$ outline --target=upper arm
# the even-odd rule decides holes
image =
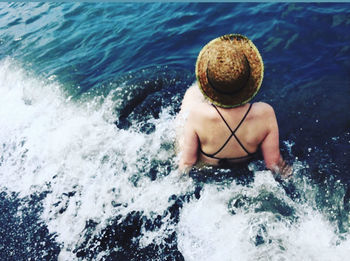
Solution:
[[[193,125],[193,121],[191,119],[191,115],[190,115],[185,124],[184,129],[183,135],[184,135],[183,139],[183,143],[180,149],[181,149],[180,169],[182,170],[187,167],[193,165],[197,162],[198,158],[199,139]]]
[[[280,158],[279,139],[279,133],[277,121],[274,111],[272,107],[266,104],[265,118],[266,122],[267,132],[265,137],[261,145],[261,148],[265,163],[266,167],[270,169],[272,169],[276,166],[277,166]]]

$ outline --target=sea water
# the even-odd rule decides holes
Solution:
[[[183,3],[99,3],[1,3],[0,8],[0,166],[0,260],[324,260],[347,260],[350,249],[349,229],[350,221],[349,157],[350,137],[349,131],[350,53],[350,4],[285,3],[217,4]],[[251,38],[260,50],[265,63],[265,76],[262,88],[254,101],[262,100],[274,106],[279,123],[282,153],[294,170],[294,178],[288,181],[279,181],[257,161],[248,165],[252,172],[248,182],[234,178],[198,180],[180,174],[177,169],[176,139],[177,115],[183,92],[195,82],[194,65],[199,50],[211,39],[226,33],[241,33]]]

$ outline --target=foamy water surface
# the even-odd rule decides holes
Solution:
[[[347,261],[350,247],[349,229],[350,191],[348,187],[348,152],[350,141],[347,104],[350,80],[348,76],[349,65],[348,5],[274,3],[252,4],[125,4],[43,3],[3,4],[0,13],[0,205],[2,213],[0,220],[0,259],[5,260],[218,260],[296,260]],[[274,106],[279,120],[282,152],[294,170],[294,178],[288,181],[279,181],[257,161],[250,164],[252,175],[248,183],[235,178],[204,181],[181,175],[177,168],[176,144],[177,112],[184,90],[194,82],[193,69],[197,53],[208,40],[229,31],[248,34],[260,49],[265,62],[265,80],[257,99],[268,102]]]

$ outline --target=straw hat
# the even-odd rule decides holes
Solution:
[[[198,56],[196,64],[196,75],[199,86],[204,96],[210,100],[214,104],[218,106],[227,108],[239,106],[244,104],[251,100],[257,93],[262,83],[264,67],[261,56],[255,45],[245,36],[237,34],[231,34],[222,36],[211,41],[201,50]]]

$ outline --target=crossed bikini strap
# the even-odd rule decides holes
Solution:
[[[222,146],[216,153],[212,154],[211,155],[211,156],[215,156],[217,154],[223,149],[233,136],[237,141],[245,152],[249,155],[252,155],[244,146],[240,140],[238,138],[235,133],[239,128],[246,118],[250,110],[251,110],[252,105],[251,103],[247,111],[235,129],[233,131],[223,116],[218,109],[213,103],[212,105],[216,110],[224,122],[225,124],[231,132],[231,134],[224,144]]]

